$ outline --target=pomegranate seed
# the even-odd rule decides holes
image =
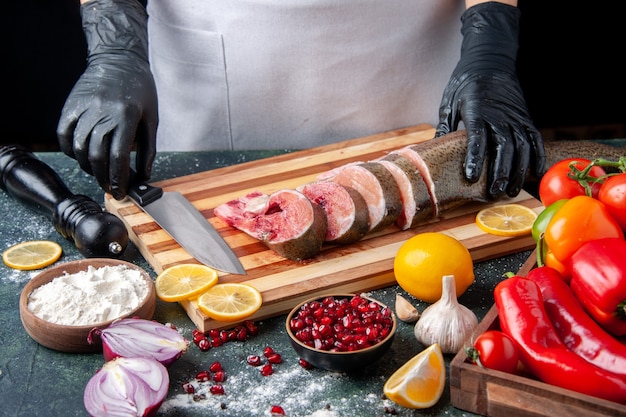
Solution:
[[[211,344],[208,339],[204,338],[198,342],[198,346],[201,351],[207,351],[211,348]]]
[[[236,339],[239,341],[243,341],[247,340],[248,336],[248,332],[246,328],[244,327],[242,327],[238,329],[236,335]]]
[[[268,346],[264,348],[263,353],[264,356],[267,357],[275,352],[273,348],[269,346]]]
[[[258,328],[256,324],[251,320],[246,320],[245,322],[244,320],[244,325],[247,329],[249,334],[253,336],[254,336],[258,334]]]
[[[273,353],[267,356],[267,358],[268,362],[272,364],[278,364],[282,362],[282,358],[280,354],[276,353]]]
[[[223,371],[223,368],[220,362],[216,361],[217,362],[214,362],[210,365],[209,370],[214,373],[219,371]]]
[[[213,376],[213,380],[220,383],[225,381],[226,380],[226,376],[224,372],[225,371],[219,371],[215,372]]]
[[[205,335],[202,333],[198,333],[193,335],[193,342],[197,345],[199,345],[199,342],[207,339]]]
[[[333,318],[327,315],[322,317],[319,320],[321,324],[326,325],[332,325],[333,323]],[[330,314],[331,312],[329,311],[325,314]]]
[[[368,341],[376,341],[378,337],[378,331],[375,327],[371,327],[366,329],[366,333]]]
[[[195,392],[195,388],[191,383],[187,382],[185,383],[183,383],[182,386],[183,390],[188,394],[194,394]]]
[[[306,343],[307,342],[312,340],[312,338],[311,329],[307,327],[303,329],[296,332],[295,334],[298,339],[299,340]]]
[[[219,337],[222,341],[224,343],[228,342],[228,332],[225,330],[221,330],[219,333]]]
[[[209,329],[208,337],[213,338],[219,338],[220,332],[216,329],[211,329],[210,331]]]
[[[213,347],[218,347],[222,345],[223,343],[222,339],[218,336],[219,337],[213,338],[211,340],[211,342],[210,342]]]
[[[318,329],[319,335],[322,338],[326,338],[330,336],[332,334],[333,330],[331,326],[325,324],[321,324]]]
[[[364,348],[378,343],[388,336],[393,325],[391,310],[374,301],[369,300],[359,295],[348,298],[341,298],[327,297],[320,301],[314,301],[303,305],[290,321],[290,329],[298,340],[307,345],[321,350],[338,351],[352,351]]]
[[[290,329],[291,327],[292,331],[296,331],[300,330],[304,328],[305,324],[303,320],[299,318],[292,318],[290,321]]]
[[[205,382],[210,380],[211,379],[211,375],[209,371],[204,370],[199,372],[196,375],[196,379],[200,382]]]
[[[233,341],[237,340],[237,332],[234,330],[229,330],[227,333],[228,341]]]
[[[261,365],[262,361],[259,355],[249,355],[246,360],[248,364],[249,364],[253,366],[257,366]]]
[[[219,384],[218,384],[211,386],[209,390],[210,390],[211,394],[218,395],[223,395],[225,392],[223,385]]]
[[[278,416],[278,415],[282,416],[286,415],[284,410],[281,406],[277,405],[272,405],[271,410],[270,410],[272,415],[274,415]]]
[[[268,376],[273,374],[273,369],[272,365],[268,363],[263,366],[261,370],[261,374],[264,376]]]
[[[313,369],[313,365],[308,362],[305,360],[301,358],[300,357],[299,361],[298,361],[300,366],[305,369],[310,370],[308,369]]]

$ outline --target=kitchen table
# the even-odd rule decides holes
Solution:
[[[243,342],[230,342],[202,353],[193,343],[184,356],[170,367],[170,391],[157,416],[269,416],[271,405],[281,405],[289,416],[333,417],[401,416],[470,416],[474,414],[456,408],[450,404],[449,383],[438,405],[425,410],[410,410],[394,404],[382,396],[382,388],[386,379],[401,365],[424,348],[414,337],[412,324],[399,322],[398,331],[390,350],[378,361],[367,368],[352,374],[334,373],[317,369],[305,370],[298,363],[298,358],[290,344],[285,331],[285,315],[258,322],[259,334]],[[91,376],[104,364],[101,354],[73,354],[58,352],[41,346],[31,339],[22,327],[18,308],[20,292],[25,285],[39,271],[17,271],[0,264],[0,416],[54,416],[65,417],[86,415],[82,399],[84,387]],[[83,258],[73,244],[57,233],[48,214],[17,201],[0,190],[0,251],[22,241],[40,239],[56,241],[62,245],[63,255],[59,263]],[[152,180],[157,181],[276,155],[287,151],[159,153],[155,161]],[[475,282],[458,300],[473,310],[481,320],[493,303],[493,289],[506,272],[518,270],[531,253],[525,251],[475,264]],[[94,179],[83,172],[75,161],[61,153],[52,152],[35,154],[58,172],[73,193],[86,195],[100,203],[104,201],[103,194]],[[224,395],[207,394],[205,399],[195,399],[183,391],[182,384],[217,360],[221,363],[227,375]],[[195,326],[178,304],[159,301],[154,318],[163,323],[173,323],[186,338],[190,339]],[[260,354],[267,345],[282,355],[283,362],[275,366],[275,373],[266,377],[244,361],[249,354]],[[393,307],[396,292],[410,298],[421,313],[427,304],[410,297],[397,285],[370,292],[377,299]],[[153,278],[157,275],[131,242],[121,258],[146,269]],[[454,355],[446,355],[446,366],[450,363]]]

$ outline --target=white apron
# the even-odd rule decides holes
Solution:
[[[465,5],[457,0],[148,0],[151,63],[159,97],[159,121],[157,149],[161,151],[275,149],[302,149],[422,123],[437,124],[439,103],[445,86],[460,54],[460,17]]]

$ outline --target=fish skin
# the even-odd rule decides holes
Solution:
[[[368,206],[370,222],[370,228],[369,232],[375,232],[395,223],[402,210],[402,203],[397,183],[390,172],[381,164],[373,161],[372,161],[355,164],[347,164],[344,169],[340,169],[337,173],[331,180],[353,188],[362,195]]]
[[[296,260],[303,260],[315,256],[321,249],[326,235],[327,225],[326,213],[320,205],[313,202],[300,192],[296,190],[285,189],[277,191],[269,195],[256,191],[240,198],[229,201],[220,205],[214,209],[215,216],[234,227],[261,241],[268,247],[287,259]]]
[[[300,261],[312,258],[320,252],[322,248],[326,234],[327,223],[324,209],[319,204],[311,203],[312,215],[313,219],[309,226],[299,235],[292,239],[284,239],[279,241],[273,240],[264,241],[265,244],[280,255],[291,260]]]
[[[418,167],[428,188],[432,190],[432,198],[435,209],[434,217],[470,202],[484,203],[497,200],[492,199],[487,192],[487,169],[483,169],[481,176],[477,182],[472,183],[464,178],[464,160],[467,149],[467,136],[465,130],[459,130],[434,139],[407,146],[397,151],[406,156],[407,152],[414,152],[421,160],[424,166]],[[546,170],[557,162],[563,159],[577,157],[591,159],[603,157],[607,159],[616,160],[626,155],[626,147],[618,147],[609,145],[592,140],[580,141],[564,141],[548,140],[543,143],[546,155]],[[532,181],[531,175],[529,172],[527,181]],[[541,178],[534,178],[536,182]]]
[[[487,170],[483,170],[481,176],[477,182],[471,183],[464,178],[464,160],[467,149],[466,135],[454,132],[435,139],[408,146],[398,151],[406,157],[413,153],[410,160],[416,163],[422,177],[431,193],[431,201],[434,206],[434,218],[445,212],[461,206],[468,202],[487,202],[491,200],[487,191]]]
[[[592,160],[598,158],[602,158],[612,160],[617,160],[621,157],[626,157],[626,146],[614,146],[594,140],[545,140],[544,145],[546,152],[546,169],[563,159],[572,158],[584,158]]]
[[[332,181],[316,181],[296,188],[312,201],[320,205],[325,211],[328,224],[325,243],[343,245],[357,242],[366,235],[370,228],[368,207],[362,195],[352,188]]]
[[[406,230],[414,227],[433,216],[433,205],[431,201],[429,193],[423,181],[419,172],[409,159],[397,153],[390,153],[377,161],[385,166],[392,174],[398,184],[403,205],[403,209],[395,224],[402,230]]]
[[[433,139],[392,151],[383,158],[392,160],[399,155],[412,161],[420,175],[420,185],[414,188],[421,190],[415,201],[416,205],[422,209],[410,225],[414,227],[440,215],[445,212],[471,202],[486,202],[493,201],[488,194],[487,189],[486,168],[477,182],[472,183],[465,179],[463,166],[467,147],[467,138],[465,130],[459,130]],[[616,160],[626,156],[626,146],[617,147],[593,140],[571,141],[544,140],[546,159],[546,170],[559,161],[568,158],[581,158],[592,159],[601,158]],[[350,163],[319,176],[327,181],[334,180],[339,176],[343,176],[342,185],[352,187],[362,194],[368,190],[359,190],[359,184],[349,177],[350,170],[377,167],[376,170],[384,169],[387,174],[381,184],[380,195],[392,195],[388,202],[385,198],[385,210],[392,211],[384,216],[385,220],[373,226],[370,232],[380,230],[396,221],[402,208],[398,186],[391,173],[375,160],[367,162]],[[296,238],[291,241],[281,242],[281,246],[269,246],[288,259],[305,259],[313,257],[321,250],[321,244],[311,246],[303,239]],[[527,182],[540,181],[542,177],[532,177],[529,172]],[[314,205],[325,215],[323,210],[318,204]],[[320,228],[318,224],[317,231],[318,241]],[[304,251],[302,245],[309,247]]]

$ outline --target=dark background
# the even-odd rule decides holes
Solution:
[[[624,32],[622,28],[621,13],[616,9],[620,2],[598,1],[579,8],[570,2],[520,0],[519,6],[522,11],[522,23],[518,64],[518,72],[532,117],[547,139],[626,138],[626,106],[624,100]],[[3,3],[0,24],[1,37],[3,44],[3,96],[6,101],[0,113],[0,143],[20,143],[28,146],[33,150],[58,150],[55,131],[60,112],[66,97],[85,66],[86,47],[80,21],[78,0],[10,0]]]

